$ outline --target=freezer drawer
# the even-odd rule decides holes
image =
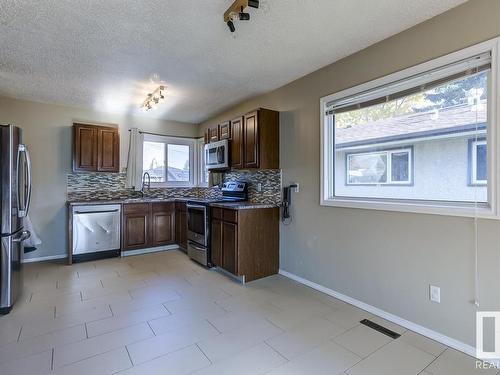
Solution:
[[[98,205],[94,206],[77,206],[73,207],[73,238],[72,251],[73,255],[101,252],[120,249],[121,213],[121,205]]]

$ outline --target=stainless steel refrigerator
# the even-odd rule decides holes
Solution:
[[[0,125],[0,161],[1,187],[0,198],[1,220],[0,224],[1,234],[0,273],[0,314],[8,313],[22,290],[22,258],[24,251],[23,242],[30,237],[30,233],[24,229],[24,218],[28,213],[31,197],[31,165],[28,150],[22,142],[22,129],[11,125]]]

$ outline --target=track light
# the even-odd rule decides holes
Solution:
[[[242,21],[250,21],[250,13],[245,12],[245,8],[250,7],[255,8],[259,8],[260,2],[259,0],[234,0],[233,4],[226,10],[223,16],[224,21],[227,25],[231,32],[231,33],[235,33],[235,21],[239,20]]]
[[[243,11],[244,9],[242,5],[241,10],[238,15],[239,16],[239,20],[243,20],[246,21],[250,20],[250,14],[248,13],[246,13]]]
[[[248,6],[254,8],[259,8],[259,0],[248,0]]]
[[[165,89],[164,85],[160,86],[151,93],[148,94],[141,107],[142,111],[148,111],[154,109],[156,109],[156,107],[160,102],[161,101],[165,99],[164,93]]]

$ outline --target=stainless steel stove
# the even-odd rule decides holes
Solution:
[[[211,228],[210,217],[211,219],[210,204],[224,202],[239,202],[248,200],[247,186],[246,182],[237,182],[225,182],[222,187],[222,198],[208,199],[198,198],[200,199],[191,199],[187,201],[188,224],[188,247],[187,251],[190,258],[207,267],[212,267],[210,247],[211,238],[210,234]]]

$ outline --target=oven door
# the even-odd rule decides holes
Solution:
[[[206,206],[187,203],[188,225],[188,240],[192,241],[196,243],[205,247],[208,246],[208,223],[207,208]]]

